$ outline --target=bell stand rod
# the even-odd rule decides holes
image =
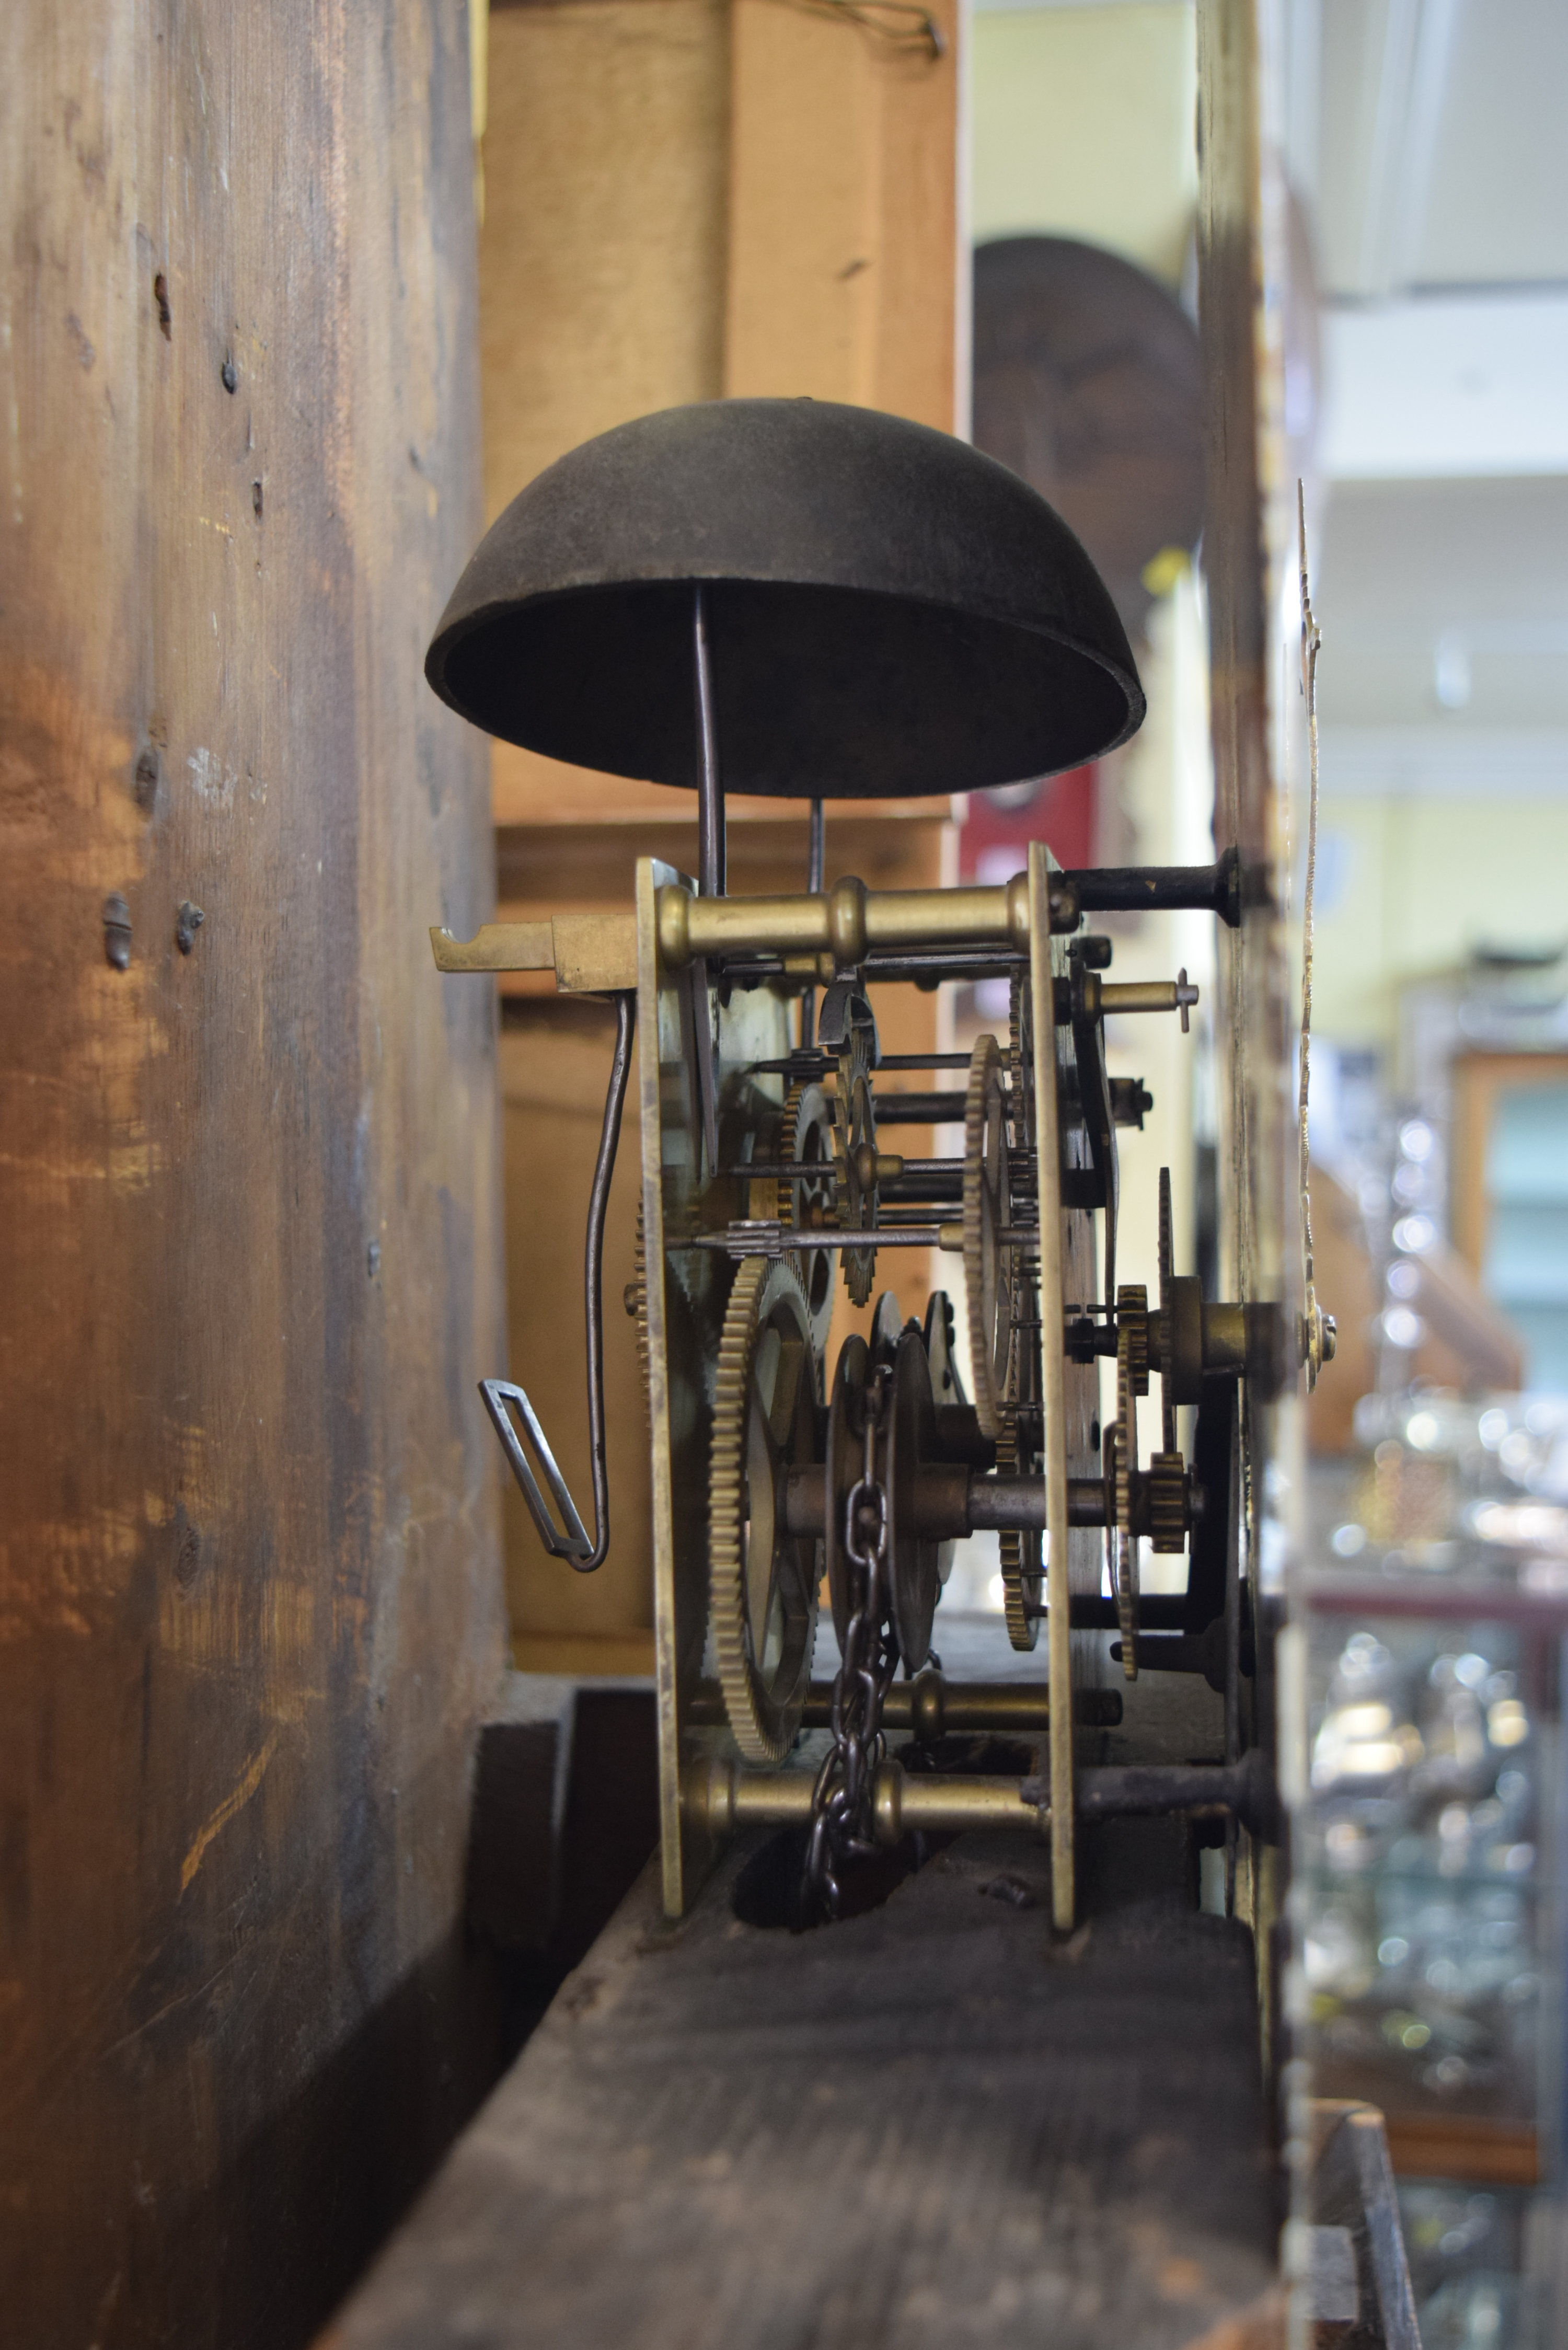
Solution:
[[[699,879],[701,896],[719,899],[726,894],[726,848],[724,799],[718,758],[709,648],[707,591],[705,584],[698,582],[694,593],[693,639],[699,763]]]
[[[699,888],[703,899],[721,899],[725,895],[726,860],[724,802],[719,763],[711,670],[706,584],[698,581],[694,588],[693,620],[694,681],[699,762]],[[708,1166],[714,1167],[718,1158],[715,1065],[717,1038],[711,1015],[706,959],[700,956],[691,961],[691,994],[702,1127]]]
[[[826,840],[825,801],[818,795],[810,800],[807,891],[812,896],[821,895],[824,885]],[[800,1051],[812,1049],[815,1034],[815,990],[808,987],[801,997],[800,1033]]]

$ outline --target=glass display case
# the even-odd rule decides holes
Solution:
[[[1477,1403],[1418,1394],[1366,1399],[1357,1415],[1366,1455],[1329,1487],[1296,1596],[1299,1722],[1294,1822],[1294,2034],[1316,2097],[1365,2099],[1385,2113],[1426,2349],[1542,2350],[1568,2337],[1561,2289],[1564,1988],[1563,1654],[1568,1626],[1568,1403],[1516,1398]]]

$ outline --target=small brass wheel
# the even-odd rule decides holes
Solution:
[[[1177,1444],[1174,1243],[1169,1170],[1160,1169],[1158,1198],[1159,1345],[1156,1363],[1161,1381],[1162,1449],[1152,1456],[1148,1476],[1149,1520],[1152,1548],[1156,1554],[1179,1555],[1186,1549],[1188,1513],[1185,1463]]]
[[[1143,1295],[1143,1292],[1118,1291],[1117,1409],[1115,1425],[1106,1432],[1106,1521],[1121,1640],[1124,1675],[1128,1681],[1137,1679],[1137,1634],[1139,1596],[1139,1541],[1134,1527],[1134,1486],[1137,1460],[1136,1400],[1139,1388],[1139,1335],[1136,1307],[1130,1303],[1124,1317],[1120,1301]],[[1143,1386],[1147,1389],[1147,1324],[1144,1328]]]
[[[1000,1565],[1002,1584],[1004,1618],[1011,1646],[1017,1652],[1031,1652],[1037,1644],[1040,1623],[1040,1586],[1042,1572],[1042,1540],[1038,1532],[1005,1528],[999,1535]],[[996,1445],[998,1472],[1005,1476],[1018,1473],[1022,1466],[1017,1438],[1015,1409],[1010,1408]]]
[[[1014,972],[1010,982],[1008,1065],[1011,1087],[1012,1144],[1020,1156],[1034,1147],[1033,1095],[1034,1078],[1032,983],[1020,972]]]
[[[1001,1236],[1011,1223],[1007,1097],[1003,1085],[1003,1063],[995,1037],[988,1035],[979,1038],[971,1058],[966,1101],[962,1232],[974,1404],[985,1435],[999,1438],[1012,1389],[1014,1251]]]
[[[719,1347],[710,1480],[710,1627],[726,1712],[741,1754],[754,1763],[778,1763],[794,1742],[808,1686],[816,1621],[819,1567],[817,1541],[784,1531],[784,1498],[789,1469],[812,1466],[815,1458],[818,1382],[808,1303],[790,1265],[758,1257],[743,1261],[733,1283]]]
[[[877,1147],[874,1108],[869,1081],[862,1075],[836,1097],[836,1172],[838,1223],[845,1235],[874,1230],[878,1218],[875,1174],[866,1180],[867,1165],[874,1170]],[[875,1276],[877,1252],[874,1244],[868,1247],[846,1246],[841,1253],[845,1278],[852,1303],[860,1307],[870,1300]]]
[[[650,1375],[647,1287],[647,1265],[644,1202],[639,1190],[637,1209],[634,1245],[633,1278],[623,1289],[623,1301],[627,1314],[633,1320],[645,1417],[651,1422]]]
[[[784,1106],[777,1156],[782,1162],[798,1161],[813,1172],[778,1183],[778,1219],[792,1229],[806,1230],[831,1220],[836,1193],[832,1111],[823,1087],[814,1083],[792,1087]],[[815,1343],[819,1358],[826,1349],[832,1316],[836,1270],[836,1251],[816,1250],[792,1253],[787,1259],[806,1295]]]
[[[1170,1176],[1168,1168],[1160,1169],[1158,1191],[1158,1263],[1160,1345],[1158,1367],[1161,1381],[1163,1451],[1168,1454],[1177,1450],[1177,1430],[1174,1378],[1172,1319],[1174,1265],[1174,1241]]]

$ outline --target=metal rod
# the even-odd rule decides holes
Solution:
[[[879,1719],[885,1730],[910,1732],[927,1742],[950,1731],[1044,1731],[1049,1721],[1049,1692],[1045,1681],[949,1683],[936,1669],[926,1669],[912,1680],[894,1681],[884,1695]],[[1124,1717],[1120,1693],[1096,1690],[1075,1692],[1075,1719],[1094,1726],[1116,1726]],[[830,1726],[835,1683],[813,1680],[805,1701],[801,1726],[807,1731]],[[715,1684],[708,1684],[693,1698],[686,1718],[696,1726],[722,1726],[727,1721],[722,1696]]]
[[[1277,1835],[1278,1805],[1271,1771],[1262,1751],[1254,1748],[1237,1766],[1106,1766],[1062,1774],[1073,1789],[1075,1809],[1084,1819],[1230,1812],[1268,1841]],[[909,1773],[897,1761],[887,1761],[877,1771],[872,1804],[876,1841],[891,1846],[913,1830],[955,1833],[972,1828],[1014,1827],[1037,1834],[1052,1826],[1054,1809],[1046,1777]],[[681,1774],[680,1809],[692,1825],[721,1841],[748,1825],[805,1825],[813,1816],[815,1775],[806,1770],[746,1771],[726,1757],[691,1763]]]
[[[874,1093],[874,1110],[877,1126],[898,1124],[962,1124],[968,1097],[964,1091],[955,1090],[940,1092]]]
[[[874,1833],[879,1845],[895,1845],[910,1831],[957,1832],[967,1827],[1009,1826],[1036,1833],[1049,1823],[1049,1806],[1020,1791],[1033,1782],[988,1775],[907,1774],[900,1764],[889,1760],[877,1770],[873,1802]],[[681,1774],[680,1804],[687,1820],[717,1840],[724,1840],[739,1827],[754,1824],[805,1824],[812,1818],[815,1774],[808,1771],[750,1772],[723,1757],[690,1764]]]
[[[1072,890],[1083,912],[1158,910],[1190,910],[1214,912],[1231,928],[1240,926],[1241,911],[1241,873],[1238,854],[1232,847],[1210,867],[1098,868],[1066,871],[1055,878]]]
[[[753,1073],[821,1076],[832,1073],[836,1065],[835,1056],[817,1050],[812,1056],[815,1066],[805,1066],[805,1056],[811,1049],[805,1046],[793,1055],[772,1060],[761,1060],[749,1065]],[[963,1053],[883,1055],[877,1064],[877,1071],[910,1071],[942,1068],[969,1069],[972,1055]]]
[[[610,1522],[605,1430],[602,1307],[602,1266],[605,1227],[629,1071],[637,1001],[634,991],[617,993],[617,1035],[597,1157],[589,1198],[585,1259],[585,1284],[590,1456],[595,1519],[595,1544],[587,1557],[570,1560],[578,1573],[591,1573],[604,1562],[610,1542]]]
[[[962,1248],[961,1223],[925,1224],[916,1227],[878,1226],[801,1230],[772,1222],[749,1228],[742,1222],[724,1231],[698,1233],[686,1243],[670,1242],[671,1248],[681,1245],[730,1253],[739,1258],[761,1254],[775,1259],[798,1252],[887,1247]]]
[[[917,1471],[913,1498],[913,1523],[919,1539],[953,1540],[979,1531],[1043,1531],[1045,1523],[1045,1488],[1044,1473],[999,1475],[967,1471],[961,1463],[927,1463]],[[792,1536],[822,1536],[828,1500],[821,1464],[789,1469],[785,1484],[783,1524]],[[1107,1504],[1104,1479],[1068,1480],[1068,1518],[1074,1527],[1104,1527]],[[1073,1623],[1078,1625],[1077,1602],[1074,1603]]]
[[[723,898],[726,885],[725,812],[717,747],[710,661],[706,586],[698,582],[694,591],[693,639],[699,762],[699,881],[704,899]]]
[[[807,889],[809,894],[819,895],[824,886],[825,849],[825,804],[821,796],[813,796],[810,804]],[[800,1027],[800,1048],[808,1050],[813,1044],[815,1013],[815,989],[808,986],[801,999]]]
[[[842,1249],[875,1249],[884,1246],[935,1249],[961,1254],[964,1244],[962,1222],[958,1220],[907,1225],[835,1226],[800,1230],[774,1220],[738,1220],[724,1230],[694,1234],[684,1243],[670,1241],[670,1245],[723,1252],[740,1258],[761,1255],[775,1259],[798,1252]],[[999,1244],[1033,1252],[1040,1246],[1040,1232],[1037,1227],[1008,1227],[996,1232]]]
[[[1274,1842],[1278,1835],[1278,1801],[1272,1769],[1262,1749],[1253,1748],[1235,1764],[1106,1766],[1079,1770],[1075,1779],[1075,1796],[1079,1817],[1088,1819],[1125,1816],[1159,1816],[1172,1814],[1230,1812],[1262,1841]],[[1045,1793],[1044,1781],[1022,1781],[1023,1791]]]
[[[860,965],[867,979],[888,984],[906,982],[932,988],[944,979],[964,981],[1010,976],[1027,966],[1024,956],[1003,950],[982,951],[937,949],[925,951],[871,950]],[[784,953],[725,949],[722,956],[723,971],[732,985],[743,988],[785,978]]]
[[[763,1159],[723,1162],[711,1170],[713,1176],[741,1180],[766,1179],[786,1180],[824,1178],[831,1173],[836,1161],[826,1158],[814,1160]],[[888,1187],[937,1182],[946,1189],[961,1185],[966,1162],[961,1158],[902,1159],[897,1173],[877,1172],[877,1192],[886,1198]],[[1015,1198],[1031,1191],[1033,1154],[1027,1152],[1010,1158],[1009,1171]]]
[[[1199,991],[1183,977],[1176,982],[1103,983],[1099,990],[1099,1008],[1106,1016],[1134,1014],[1180,1012],[1190,1010],[1199,1001]]]
[[[821,796],[814,796],[810,802],[807,891],[815,895],[822,892],[825,878],[825,849],[826,846],[825,801]]]

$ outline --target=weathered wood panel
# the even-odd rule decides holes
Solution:
[[[1292,567],[1294,484],[1284,481],[1282,311],[1283,164],[1266,134],[1270,78],[1266,12],[1256,0],[1201,0],[1198,10],[1200,182],[1198,232],[1206,452],[1205,569],[1210,605],[1210,701],[1218,847],[1238,847],[1242,866],[1243,923],[1220,936],[1216,1035],[1229,1067],[1220,1088],[1221,1294],[1279,1306],[1282,1343],[1274,1377],[1251,1376],[1243,1402],[1243,1558],[1255,1611],[1281,1598],[1303,1446],[1298,1352],[1303,1273],[1292,1063],[1301,1004],[1292,983],[1290,813],[1280,757],[1295,697],[1282,582]],[[1266,2034],[1272,2033],[1270,1939],[1276,1918],[1276,1849],[1252,1846],[1242,1832],[1239,1908],[1257,1934]],[[1272,1646],[1265,1641],[1250,1690],[1253,1736],[1273,1747]]]
[[[472,1378],[502,1345],[493,1009],[486,993],[441,987],[423,925],[481,920],[493,894],[483,746],[435,704],[420,676],[423,642],[481,523],[469,71],[464,12],[431,0],[284,0],[258,14],[204,0],[19,0],[0,19],[0,185],[10,238],[0,271],[0,802],[5,827],[0,1546],[0,2206],[7,2344],[285,2345],[309,2333],[469,2106],[487,2056],[459,1929],[472,1734],[502,1658],[497,1481]],[[123,970],[106,956],[105,901],[119,895],[130,926]]]

